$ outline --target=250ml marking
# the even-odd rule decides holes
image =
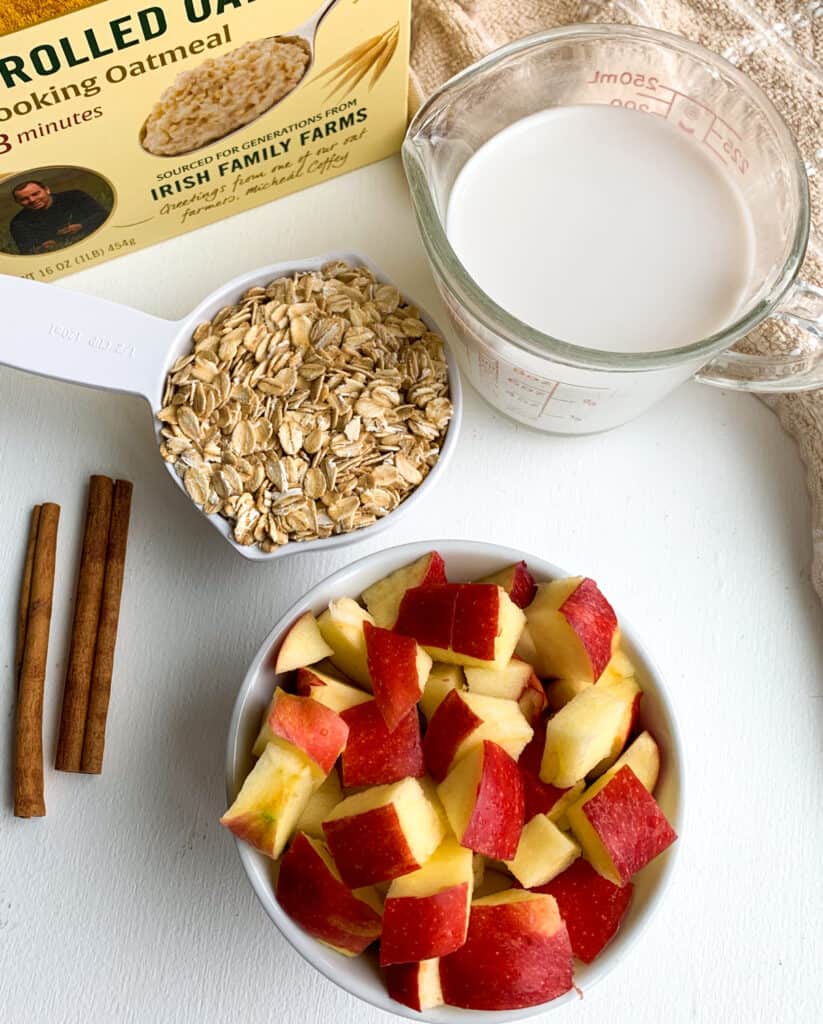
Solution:
[[[695,136],[704,145],[724,164],[733,166],[741,175],[746,175],[751,163],[744,150],[740,133],[711,108],[685,93],[661,83],[656,76],[627,70],[606,72],[596,68],[586,84],[600,86],[621,86],[634,92],[634,98],[626,95],[609,99],[609,105],[655,114],[673,122],[684,133]]]

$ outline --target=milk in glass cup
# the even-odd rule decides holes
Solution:
[[[578,434],[606,430],[632,419],[689,377],[727,387],[757,391],[794,391],[823,386],[823,291],[796,279],[809,235],[809,199],[804,167],[792,135],[769,100],[756,85],[720,57],[678,36],[632,26],[571,26],[533,35],[501,49],[449,81],[416,113],[403,147],[403,157],[423,242],[458,339],[457,352],[468,378],[487,401],[514,419],[547,432]],[[771,315],[805,329],[803,346],[770,358],[728,351],[735,342]]]

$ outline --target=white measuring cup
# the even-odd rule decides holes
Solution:
[[[795,280],[805,252],[809,229],[808,185],[802,160],[790,132],[765,94],[730,63],[686,39],[654,30],[620,25],[577,25],[539,33],[502,48],[444,84],[415,115],[403,146],[403,159],[425,248],[460,344],[458,350],[466,375],[485,399],[512,418],[548,433],[580,434],[608,430],[635,417],[690,377],[719,386],[756,391],[797,391],[823,386],[823,290]],[[506,312],[481,290],[465,270],[450,245],[444,227],[451,189],[463,165],[485,142],[512,123],[546,108],[578,104],[609,104],[669,119],[696,145],[705,147],[730,175],[749,210],[755,233],[755,269],[736,320],[715,334],[680,348],[641,353],[604,351],[580,347],[537,331]],[[728,350],[771,315],[804,330],[803,340],[781,355],[758,356]],[[546,188],[551,188],[551,168],[546,168]]]
[[[44,376],[82,385],[142,396],[154,413],[161,409],[167,372],[174,362],[192,349],[192,334],[197,325],[214,317],[221,308],[236,303],[247,289],[266,285],[276,278],[320,269],[327,262],[339,260],[371,270],[377,280],[388,283],[386,275],[362,256],[349,252],[333,252],[326,255],[265,266],[239,276],[212,292],[188,316],[178,321],[168,321],[131,308],[52,285],[0,275],[0,304],[5,316],[0,341],[0,364]],[[255,545],[240,545],[235,541],[229,521],[218,514],[205,515],[214,528],[245,558],[256,561],[270,561],[286,555],[339,547],[372,537],[417,506],[418,500],[438,482],[456,445],[462,412],[461,380],[451,351],[445,346],[453,414],[438,460],[419,486],[396,509],[367,527],[322,539],[286,543],[268,554]],[[191,501],[171,463],[163,463],[186,499]],[[434,332],[443,335],[430,316],[414,303],[426,325]],[[153,425],[159,452],[162,424],[153,416]]]

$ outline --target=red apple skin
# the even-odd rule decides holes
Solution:
[[[483,741],[483,762],[480,780],[472,814],[463,836],[459,837],[461,845],[492,858],[500,860],[511,860],[515,856],[524,824],[524,795],[520,771],[517,764],[506,751],[491,741]]]
[[[341,780],[344,787],[375,785],[397,782],[407,777],[421,778],[426,772],[417,708],[413,706],[391,733],[387,727],[376,700],[370,700],[342,712],[341,718],[348,728],[348,740],[341,759]]]
[[[449,649],[474,658],[490,661],[494,661],[500,604],[500,594],[496,584],[447,584],[412,588],[404,594],[394,631],[412,637],[421,645]]]
[[[373,908],[353,895],[349,888],[334,876],[303,833],[298,833],[291,846],[281,860],[276,892],[277,900],[286,913],[313,937],[354,954],[362,953],[381,934],[381,917]]]
[[[524,820],[526,824],[538,814],[549,814],[557,802],[568,790],[545,783],[539,778],[539,774],[545,742],[546,726],[546,719],[542,717],[533,722],[534,735],[521,754],[518,763],[521,771],[524,793]]]
[[[418,645],[414,639],[374,626],[366,622],[364,627],[369,675],[372,681],[375,700],[389,731],[393,731],[399,723],[416,704],[421,695],[421,687],[417,667],[417,657]]]
[[[617,616],[593,579],[584,578],[579,585],[558,609],[584,644],[592,665],[592,674],[594,681],[599,678],[612,656],[612,639],[617,627]]]
[[[530,572],[525,561],[520,561],[513,566],[512,579],[510,586],[507,591],[512,602],[521,608],[527,607],[531,602],[536,591],[535,579]]]
[[[386,900],[380,948],[380,966],[430,959],[448,954],[459,948],[465,940],[468,923],[468,883],[462,883],[427,896],[415,897],[395,897]]]
[[[412,637],[422,646],[430,646],[445,649],[450,647],[457,596],[457,584],[444,584],[415,587],[406,591],[401,602],[397,620],[393,628],[398,633]]]
[[[308,697],[280,692],[268,719],[268,724],[273,733],[292,743],[314,760],[326,776],[330,773],[338,757],[346,745],[350,728],[337,713]]]
[[[438,782],[442,782],[448,773],[455,753],[461,742],[481,725],[482,721],[461,698],[457,691],[452,689],[437,708],[428,725],[423,743],[426,766],[432,777]]]
[[[428,563],[419,585],[441,585],[447,583],[445,563],[442,557],[438,552],[435,551],[430,554]]]
[[[538,1005],[566,992],[573,986],[573,960],[567,929],[562,919],[548,935],[543,908],[530,902],[509,905],[473,906],[466,941],[461,948],[440,961],[440,974],[444,1000],[449,1005],[478,1010],[506,1010]]]
[[[420,982],[419,975],[421,968],[421,962],[391,964],[384,968],[384,975],[389,996],[396,1001],[417,1011],[422,1012],[420,996]]]
[[[583,805],[583,812],[608,850],[619,876],[625,884],[640,870],[672,844],[678,837],[653,798],[628,766],[624,766],[599,793]]]
[[[322,823],[326,841],[342,879],[350,888],[354,889],[397,877],[415,870],[419,867],[402,831],[399,817],[393,805],[387,804],[348,818],[335,819]]]
[[[543,886],[535,887],[532,891],[546,893],[554,897],[568,929],[573,954],[584,963],[591,963],[615,935],[631,901],[634,886],[630,882],[621,888],[599,875],[584,858],[580,857],[565,871]]]

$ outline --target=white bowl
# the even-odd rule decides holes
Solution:
[[[313,587],[277,622],[260,648],[247,673],[235,703],[229,731],[226,769],[229,804],[233,801],[252,765],[251,749],[263,714],[281,678],[273,671],[274,658],[286,628],[306,609],[319,614],[331,600],[343,596],[357,597],[369,584],[434,549],[443,556],[449,578],[456,581],[478,579],[524,558],[538,582],[570,575],[567,571],[527,553],[497,545],[457,540],[433,540],[408,544],[373,553],[336,572]],[[574,989],[549,1003],[523,1009],[497,1012],[473,1011],[444,1007],[418,1013],[389,998],[374,956],[365,955],[350,959],[317,942],[285,914],[275,898],[276,870],[271,860],[238,840],[240,859],[255,891],[270,917],[293,947],[320,972],[348,992],[382,1010],[414,1020],[442,1024],[476,1021],[487,1024],[521,1020],[579,999]],[[660,675],[618,610],[624,646],[635,665],[644,694],[638,721],[653,734],[661,747],[661,774],[655,796],[675,830],[679,833],[683,810],[682,748],[672,708]],[[631,905],[616,937],[592,965],[575,964],[575,982],[584,992],[615,968],[650,919],[672,878],[679,843],[675,844],[638,875]]]

